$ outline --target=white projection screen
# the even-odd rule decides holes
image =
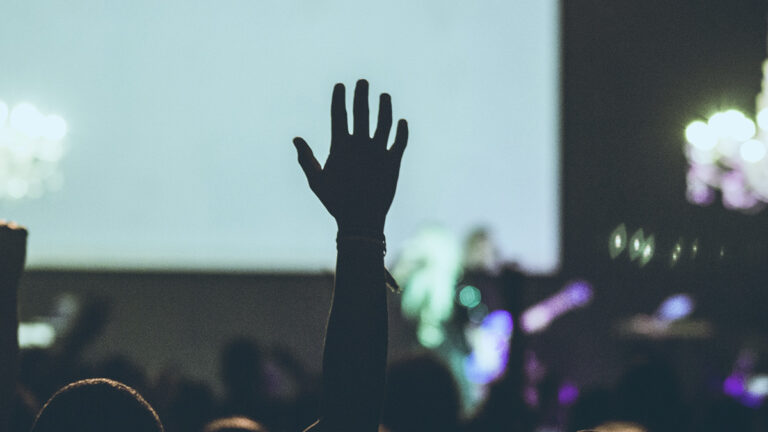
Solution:
[[[13,1],[0,4],[0,98],[10,110],[26,101],[45,114],[57,114],[66,122],[65,151],[58,163],[55,185],[32,196],[0,197],[0,218],[16,220],[30,228],[28,263],[31,268],[277,271],[314,271],[332,269],[335,257],[335,223],[310,191],[296,161],[292,137],[304,136],[321,161],[327,156],[330,138],[330,101],[333,83],[345,83],[349,105],[357,78],[369,79],[372,129],[375,124],[379,92],[391,93],[395,117],[408,119],[411,131],[397,193],[386,227],[390,258],[423,224],[438,223],[463,237],[475,226],[488,226],[503,258],[517,261],[530,273],[549,274],[559,267],[559,9],[557,0],[442,1],[276,0],[227,1],[145,0],[128,1],[84,0],[80,1]],[[10,117],[4,114],[3,127],[10,128]],[[18,177],[15,187],[32,180]]]

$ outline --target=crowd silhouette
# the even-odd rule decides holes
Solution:
[[[219,359],[225,396],[219,399],[208,385],[169,372],[151,382],[141,367],[119,356],[94,364],[85,363],[80,356],[106,318],[107,304],[96,302],[88,306],[59,350],[30,349],[20,353],[17,338],[17,294],[24,264],[27,232],[23,227],[7,221],[0,225],[0,431],[19,432],[80,431],[156,431],[182,432],[279,431],[398,432],[433,431],[452,432],[566,430],[588,429],[634,431],[738,431],[765,430],[765,411],[750,410],[729,399],[713,400],[711,405],[697,411],[685,405],[676,387],[674,373],[658,358],[641,359],[630,368],[615,388],[587,391],[567,412],[555,402],[557,395],[542,384],[538,405],[526,399],[526,337],[516,332],[509,347],[506,373],[492,384],[483,405],[467,419],[463,414],[455,376],[438,357],[422,353],[387,365],[388,326],[385,221],[396,192],[401,161],[408,141],[408,123],[398,120],[392,146],[388,146],[393,121],[390,95],[380,95],[376,130],[370,136],[367,81],[359,80],[354,93],[352,134],[348,129],[344,85],[334,86],[331,107],[331,143],[328,159],[321,166],[304,138],[294,138],[298,161],[311,189],[337,223],[337,260],[332,302],[327,324],[320,379],[310,376],[288,352],[265,351],[251,339],[230,340]],[[517,321],[523,310],[522,291],[514,290],[505,293],[505,307]],[[506,267],[496,277],[509,286],[519,286],[520,273]],[[280,374],[268,373],[268,368],[279,368]],[[273,383],[275,375],[286,382]]]

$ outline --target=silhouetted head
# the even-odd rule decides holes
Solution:
[[[252,397],[266,390],[263,375],[263,356],[258,346],[250,340],[243,338],[232,340],[224,349],[222,355],[221,373],[222,379],[231,397]]]
[[[458,426],[460,406],[458,391],[452,375],[448,368],[435,358],[428,356],[420,356],[396,363],[391,367],[387,377],[387,387],[382,422],[391,432],[432,431],[452,431]]]
[[[238,416],[232,416],[234,417],[221,418],[208,423],[203,430],[203,432],[268,432],[268,430],[261,424],[246,417]]]
[[[100,378],[79,381],[65,386],[54,394],[38,414],[31,432],[52,432],[67,431],[90,432],[163,432],[163,427],[155,411],[134,389],[116,381]]]

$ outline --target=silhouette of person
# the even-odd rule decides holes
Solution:
[[[294,140],[299,162],[311,189],[337,222],[337,262],[332,305],[327,327],[323,359],[320,419],[307,430],[377,432],[385,386],[387,343],[386,273],[383,260],[386,249],[384,231],[386,216],[394,197],[402,156],[407,144],[408,128],[405,120],[399,120],[392,148],[387,148],[392,121],[391,99],[387,93],[380,96],[377,126],[372,138],[369,131],[368,82],[360,79],[356,86],[353,105],[353,133],[348,133],[344,86],[338,83],[334,88],[331,106],[331,141],[330,152],[324,166],[320,165],[309,146],[301,137]]]

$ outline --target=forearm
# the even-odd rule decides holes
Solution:
[[[12,413],[13,401],[15,396],[18,347],[17,289],[18,281],[14,278],[7,279],[0,275],[0,431],[8,431],[10,426],[10,420]]]
[[[377,431],[385,383],[387,343],[387,309],[383,257],[383,244],[378,245],[374,242],[342,239],[338,245],[337,270],[331,311],[327,328],[323,364],[323,403],[322,410],[324,430],[349,431]]]

